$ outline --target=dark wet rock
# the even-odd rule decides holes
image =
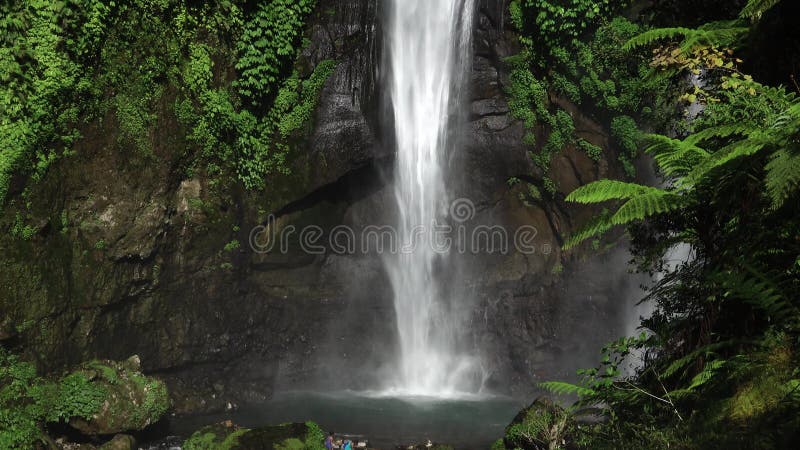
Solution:
[[[109,441],[99,447],[98,450],[136,450],[136,439],[129,435],[119,434],[116,435]]]
[[[17,335],[17,331],[15,327],[12,322],[10,317],[6,316],[0,320],[0,341],[11,339]]]

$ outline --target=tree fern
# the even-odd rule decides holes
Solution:
[[[633,183],[605,179],[590,183],[578,188],[569,194],[566,198],[567,201],[585,204],[595,203],[599,203],[610,200],[621,199],[629,199],[643,194],[661,190],[655,188]]]
[[[649,216],[674,210],[682,206],[681,196],[674,193],[653,187],[613,180],[600,180],[581,187],[569,194],[566,199],[569,201],[586,204],[598,203],[618,199],[626,200],[613,215],[603,214],[596,216],[590,223],[568,238],[563,246],[564,249],[568,249],[589,238],[602,234],[617,225],[624,225],[637,220],[641,220]]]
[[[551,381],[539,383],[540,387],[558,395],[576,395],[580,397],[586,397],[591,396],[596,393],[594,390],[586,387],[570,383],[557,381]]]
[[[731,123],[707,128],[694,133],[685,138],[684,142],[691,145],[698,145],[699,143],[713,139],[722,138],[728,138],[732,136],[745,136],[757,130],[754,126],[744,123]]]
[[[750,19],[754,21],[758,21],[766,11],[777,5],[782,0],[749,0],[740,13],[740,17]]]
[[[733,341],[728,341],[724,342],[721,342],[709,344],[701,347],[680,358],[676,359],[661,372],[661,376],[667,378],[671,377],[683,369],[686,369],[691,363],[696,361],[699,357],[708,357],[714,355],[719,350],[733,344]]]
[[[796,192],[800,186],[800,154],[796,153],[791,153],[786,149],[781,149],[774,153],[766,166],[767,173],[765,179],[766,190],[770,197],[773,209],[780,208],[789,197]]]
[[[738,299],[766,313],[772,321],[781,322],[796,320],[800,315],[798,309],[784,293],[776,280],[767,276],[744,263],[742,267],[748,272],[744,276],[739,273],[718,273],[711,278],[716,281],[726,290],[726,294],[729,298]]]
[[[644,219],[650,216],[675,210],[683,206],[683,200],[681,196],[667,191],[655,189],[654,190],[632,198],[622,205],[610,219],[613,225],[625,225],[635,221]]]
[[[769,139],[765,139],[764,133],[759,132],[754,135],[726,146],[715,152],[699,164],[685,177],[687,182],[691,184],[695,184],[699,183],[710,174],[711,171],[737,159],[755,155],[767,147],[769,143]]]
[[[739,20],[723,21],[710,23],[695,29],[681,27],[665,28],[659,28],[646,31],[630,39],[622,48],[629,50],[639,47],[651,45],[656,42],[668,40],[676,41],[680,38],[679,48],[685,52],[700,46],[727,47],[736,47],[741,38],[749,31],[748,27],[742,25]]]
[[[623,47],[624,50],[631,50],[638,47],[648,46],[655,42],[670,39],[682,38],[696,32],[696,30],[682,27],[674,27],[670,28],[658,28],[646,31],[632,38],[625,43]]]
[[[669,392],[669,396],[676,399],[683,398],[696,393],[698,389],[706,384],[714,378],[717,373],[725,366],[726,362],[727,361],[718,359],[709,362],[704,366],[703,370],[693,377],[688,386]]]
[[[614,226],[610,219],[610,215],[606,209],[604,211],[591,219],[588,224],[584,226],[567,238],[562,246],[564,250],[569,249],[590,238],[601,235],[609,230]]]
[[[652,134],[645,137],[645,152],[649,153],[653,156],[662,172],[667,176],[672,177],[685,175],[709,156],[708,152],[686,140],[673,139],[660,135]]]

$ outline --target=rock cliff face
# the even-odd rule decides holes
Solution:
[[[395,344],[391,294],[379,256],[371,252],[343,255],[329,248],[322,255],[298,251],[296,237],[290,238],[287,252],[255,253],[248,244],[252,228],[263,224],[264,212],[274,212],[273,231],[319,225],[325,242],[337,225],[387,224],[392,147],[383,126],[386,103],[380,90],[381,64],[380,12],[376,0],[321,0],[306,30],[311,43],[301,58],[309,68],[322,59],[335,58],[340,63],[324,87],[312,131],[294,162],[293,175],[273,180],[265,194],[250,194],[234,187],[221,194],[213,194],[207,178],[186,176],[183,131],[171,113],[165,113],[153,139],[154,157],[139,157],[118,145],[113,116],[87,128],[74,156],[60,161],[30,192],[36,234],[26,242],[3,233],[1,240],[0,338],[36,357],[44,369],[55,369],[93,358],[119,359],[135,353],[141,356],[144,371],[167,378],[178,412],[218,409],[232,403],[263,400],[275,389],[297,385],[335,387],[328,376],[331,367],[347,366],[353,369],[349,387],[368,387],[383,375],[379,361]],[[535,254],[484,254],[465,257],[460,272],[466,282],[451,286],[463,293],[477,348],[486,353],[490,387],[506,392],[529,393],[536,380],[571,373],[573,362],[593,359],[595,348],[616,334],[622,320],[616,314],[626,290],[611,275],[624,270],[624,258],[607,255],[594,262],[582,254],[562,255],[558,247],[563,236],[592,213],[563,204],[564,193],[599,177],[621,175],[614,164],[594,162],[574,148],[565,148],[553,163],[557,194],[534,202],[521,200],[522,185],[508,186],[511,176],[541,187],[542,173],[530,162],[522,124],[511,117],[504,92],[508,74],[504,58],[518,52],[515,34],[508,28],[505,1],[478,0],[475,25],[475,56],[471,76],[468,120],[452,162],[453,198],[470,198],[478,210],[469,225],[533,226],[537,229]],[[603,129],[563,100],[552,98],[573,113],[578,135],[606,149],[605,160],[616,161]],[[16,214],[12,205],[1,218],[4,229],[11,228]],[[168,94],[162,104],[165,112],[171,107]]]

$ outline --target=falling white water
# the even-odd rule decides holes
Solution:
[[[452,309],[437,275],[449,270],[448,255],[434,250],[429,232],[434,223],[444,224],[448,209],[444,166],[447,159],[448,131],[458,113],[459,97],[469,69],[473,0],[394,0],[388,5],[387,24],[387,43],[391,74],[390,89],[394,118],[397,152],[395,175],[395,194],[398,211],[398,231],[402,243],[414,243],[413,251],[387,256],[386,265],[392,284],[400,348],[396,378],[387,389],[397,395],[452,397],[476,391],[480,385],[477,357],[465,354],[464,325],[457,311]]]

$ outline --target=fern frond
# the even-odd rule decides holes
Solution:
[[[721,369],[725,364],[725,360],[713,360],[706,364],[703,370],[694,377],[691,382],[687,389],[690,390],[694,390],[710,381],[719,369]]]
[[[778,4],[782,0],[750,0],[741,11],[739,15],[740,17],[750,19],[754,21],[758,21],[764,13]]]
[[[777,209],[781,207],[790,196],[800,188],[800,153],[792,154],[786,149],[781,149],[774,153],[766,166],[766,175],[765,180],[766,188],[772,202],[773,209]]]
[[[697,393],[697,389],[703,386],[713,379],[717,372],[725,366],[726,360],[713,360],[706,364],[702,371],[693,377],[688,386],[669,392],[669,397],[676,399],[681,399]]]
[[[738,47],[741,40],[751,29],[739,20],[729,20],[727,21],[718,21],[709,23],[702,25],[697,29],[698,33],[688,36],[686,40],[682,43],[681,48],[686,51],[697,46],[705,46],[726,47],[733,48]]]
[[[686,36],[696,31],[693,29],[681,27],[674,27],[672,28],[657,28],[646,31],[628,40],[623,46],[623,50],[630,50],[638,47],[647,46],[657,41]]]
[[[570,193],[566,198],[567,201],[585,204],[595,203],[599,203],[610,200],[621,199],[627,199],[650,192],[656,191],[660,191],[659,189],[638,184],[625,182],[614,180],[603,179],[588,184],[578,188]]]
[[[671,192],[653,188],[653,191],[632,198],[623,204],[610,219],[613,225],[623,225],[655,215],[675,210],[681,208],[684,204],[683,197],[677,194]]]
[[[749,31],[749,27],[741,26],[741,21],[721,21],[709,23],[695,29],[680,27],[652,29],[635,36],[623,45],[624,51],[650,45],[657,41],[681,39],[679,47],[684,53],[699,46],[735,47],[738,41]]]
[[[800,314],[797,309],[783,293],[779,285],[773,280],[751,267],[744,265],[749,275],[745,275],[734,273],[718,273],[712,277],[725,288],[728,296],[739,299],[743,302],[763,311],[774,320],[780,322],[797,318]]]
[[[576,190],[568,196],[566,200],[582,203],[595,203],[615,199],[628,199],[613,215],[602,214],[595,217],[589,223],[567,239],[562,247],[565,250],[570,249],[586,239],[599,235],[618,225],[625,225],[637,220],[641,220],[650,216],[678,209],[684,205],[683,197],[672,192],[652,187],[611,180],[602,180],[588,184]]]
[[[606,212],[596,216],[586,225],[568,237],[562,246],[562,250],[567,250],[590,238],[601,235],[615,226],[610,220],[610,215]]]
[[[770,139],[765,139],[764,133],[756,133],[755,135],[729,145],[715,152],[708,158],[692,170],[686,177],[687,181],[692,184],[697,184],[713,170],[730,162],[738,159],[754,155],[767,147],[770,143]]]
[[[557,381],[551,381],[547,382],[538,383],[538,386],[551,392],[558,395],[576,395],[580,397],[587,397],[595,394],[594,390],[589,388],[569,383]]]
[[[703,130],[694,133],[682,141],[691,145],[696,145],[707,140],[719,138],[727,138],[735,135],[746,136],[756,130],[750,125],[742,123],[738,123],[734,124],[727,124],[719,126],[707,128]]]
[[[721,342],[709,344],[695,350],[684,356],[673,361],[661,374],[662,377],[668,378],[684,368],[701,356],[709,356],[715,354],[716,351],[720,349],[731,345],[734,341],[724,341],[726,342]]]
[[[644,151],[653,155],[661,171],[668,176],[672,176],[685,175],[709,156],[710,154],[703,149],[686,140],[673,139],[660,135],[652,134],[645,137],[646,146]]]

